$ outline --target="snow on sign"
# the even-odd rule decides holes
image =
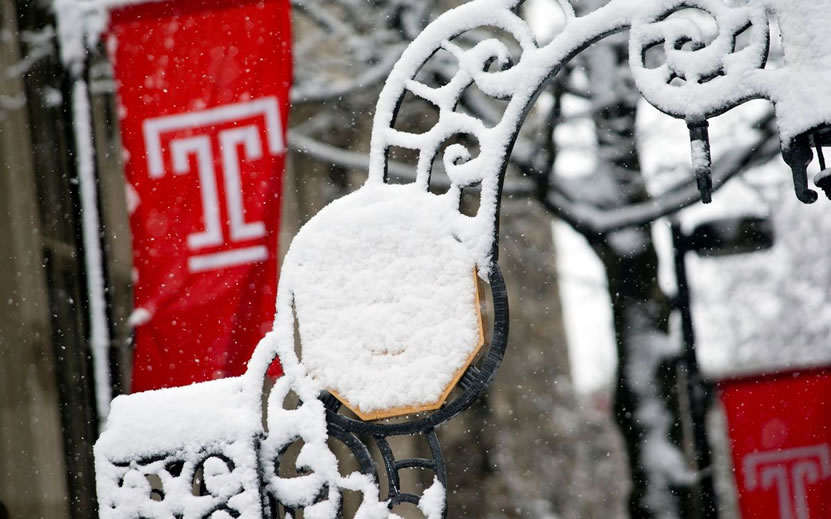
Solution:
[[[831,517],[831,406],[828,402],[828,396],[831,392],[831,369],[815,369],[806,371],[740,378],[720,383],[720,394],[726,410],[733,461],[742,517],[777,517],[781,519],[815,519]]]
[[[291,74],[289,11],[288,1],[178,0],[174,2],[132,3],[111,9],[107,42],[117,79],[134,248],[136,348],[132,389],[136,392],[241,374],[257,342],[270,327],[273,319],[278,267],[276,258],[285,147],[284,139]]]
[[[452,223],[459,214],[452,197],[436,196],[414,185],[404,186],[371,183],[326,207],[301,229],[286,256],[284,271],[293,296],[301,340],[302,360],[309,374],[364,420],[438,409],[484,343],[475,270],[475,257],[452,233]]]

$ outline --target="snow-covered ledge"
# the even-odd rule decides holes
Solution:
[[[398,502],[415,503],[429,519],[446,517],[446,477],[435,428],[465,409],[488,386],[503,356],[507,339],[507,299],[497,263],[497,237],[500,195],[507,160],[520,126],[542,86],[579,52],[606,35],[631,28],[630,63],[637,85],[648,101],[664,112],[689,122],[696,176],[704,199],[709,199],[709,151],[705,121],[751,98],[767,98],[776,105],[783,152],[793,169],[797,196],[807,203],[817,198],[807,185],[805,166],[811,158],[810,144],[821,145],[824,126],[831,120],[831,94],[823,20],[831,0],[810,3],[770,0],[729,7],[721,0],[615,0],[580,18],[566,0],[560,0],[567,22],[551,43],[539,47],[528,24],[515,12],[520,0],[476,0],[440,16],[409,46],[391,72],[377,106],[373,127],[369,177],[364,187],[325,208],[299,232],[283,264],[274,330],[262,340],[242,377],[117,398],[95,452],[101,517],[259,518],[302,508],[306,518],[335,518],[340,511],[342,490],[358,490],[364,497],[355,517],[387,519]],[[426,100],[439,109],[438,122],[422,134],[395,128],[397,107],[407,93]],[[487,96],[507,102],[490,125],[457,110],[460,96],[473,85]],[[417,180],[407,186],[387,182],[388,154],[394,146],[417,152]],[[451,54],[459,69],[446,85],[429,85],[417,79],[419,70],[438,50]],[[396,459],[386,437],[406,434],[424,434],[433,453],[430,459]],[[416,466],[435,472],[435,483],[419,496],[400,489],[398,470]],[[785,66],[766,70],[770,15],[778,17],[785,48]],[[331,437],[345,444],[357,458],[361,471],[343,476],[326,442]],[[295,478],[281,477],[279,467],[288,445],[304,442],[295,465],[305,473]],[[481,328],[478,288],[488,286],[493,307],[493,328],[487,336]],[[439,158],[452,184],[443,194],[430,193],[432,166]],[[466,49],[456,37],[481,28],[496,29],[512,42],[486,36]],[[479,195],[478,211],[469,216],[459,211],[462,192],[473,187]],[[268,394],[263,391],[267,368],[278,357],[285,372]],[[385,461],[380,471],[357,434],[372,438]],[[718,34],[709,37],[699,23],[703,14],[716,24]],[[458,143],[445,144],[462,134],[476,141],[478,152]],[[655,47],[663,50],[663,61],[653,64],[647,56]],[[387,479],[389,494],[380,496],[379,472]],[[298,405],[287,405],[292,392],[301,399]],[[362,420],[340,413],[350,407]],[[393,421],[374,419],[406,415]]]

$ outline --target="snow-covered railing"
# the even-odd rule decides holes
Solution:
[[[359,491],[363,498],[355,517],[393,517],[392,509],[401,502],[415,503],[429,519],[446,516],[446,473],[435,429],[469,406],[491,381],[506,348],[508,315],[505,288],[496,262],[499,203],[507,160],[522,122],[545,82],[579,52],[605,36],[631,27],[630,62],[638,88],[658,109],[688,122],[697,181],[706,202],[710,194],[706,120],[751,98],[762,97],[775,102],[784,157],[793,168],[797,197],[809,203],[817,197],[807,186],[806,167],[811,158],[810,145],[822,146],[831,114],[831,83],[824,65],[831,57],[821,21],[831,0],[797,4],[779,0],[730,7],[720,0],[615,0],[580,18],[564,0],[565,27],[549,44],[538,46],[528,25],[517,13],[519,0],[476,0],[440,16],[409,46],[391,72],[377,106],[373,127],[369,177],[364,187],[326,207],[298,232],[283,263],[274,329],[258,345],[245,376],[117,398],[95,452],[101,517],[254,518],[295,514],[301,508],[307,518],[334,518],[343,510],[342,490]],[[435,105],[440,117],[432,127],[420,133],[396,127],[396,114],[404,95],[413,95]],[[457,109],[459,98],[474,85],[484,95],[503,102],[503,110],[486,123]],[[393,147],[417,152],[416,180],[408,185],[389,183],[387,164]],[[431,85],[418,72],[437,52],[449,53],[458,68],[445,85]],[[424,434],[432,457],[396,459],[387,437]],[[785,66],[766,70],[770,14],[777,16],[785,45]],[[433,471],[434,483],[420,496],[401,488],[399,470],[415,467]],[[355,457],[361,470],[342,476],[327,440],[341,441]],[[430,192],[433,163],[441,159],[451,187],[440,194]],[[484,333],[479,298],[480,287],[490,287],[493,330]],[[295,464],[299,477],[280,475],[286,450],[294,443],[303,443]],[[268,367],[278,357],[285,373],[268,392],[264,390]],[[464,190],[478,193],[480,204],[472,216],[459,211]],[[476,31],[486,36],[465,48],[458,36]],[[716,34],[710,36],[697,22],[703,16],[715,22]],[[663,61],[655,64],[648,57],[652,49],[663,49]],[[369,447],[378,448],[383,466],[373,463]],[[380,478],[386,479],[386,495],[381,495]],[[300,400],[290,404],[291,392]]]

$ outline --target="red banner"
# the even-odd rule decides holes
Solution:
[[[257,342],[272,325],[276,298],[278,234],[291,66],[290,12],[288,0],[177,0],[131,5],[112,10],[107,44],[115,67],[133,238],[135,277],[135,353],[132,391],[142,391],[241,374]]]
[[[831,398],[831,369],[817,369],[805,371],[736,379],[720,383],[720,395],[726,411],[734,470],[738,492],[741,516],[747,519],[753,518],[808,519],[831,518]]]

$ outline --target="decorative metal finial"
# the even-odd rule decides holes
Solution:
[[[709,122],[705,119],[687,123],[690,135],[691,147],[691,157],[692,165],[698,189],[701,195],[702,202],[706,204],[711,202],[712,198],[711,158],[708,129]]]

